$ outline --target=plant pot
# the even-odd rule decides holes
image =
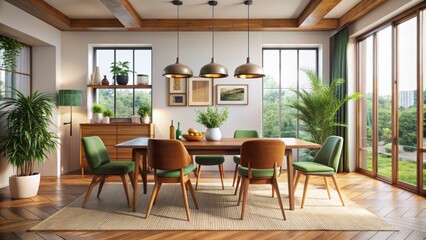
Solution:
[[[40,181],[40,174],[38,173],[33,174],[35,175],[25,176],[18,176],[14,175],[9,177],[9,186],[11,198],[29,198],[37,195],[39,187]]]
[[[149,124],[150,122],[150,117],[143,117],[142,119],[144,124]]]
[[[221,132],[219,128],[208,128],[206,131],[205,136],[206,140],[211,141],[219,141],[221,138]]]
[[[137,115],[133,115],[135,116],[131,116],[131,123],[141,123],[140,117]]]
[[[149,77],[146,75],[137,75],[137,84],[140,85],[140,84],[144,85],[148,85],[149,83]]]
[[[129,79],[128,75],[118,75],[116,76],[117,82],[117,84],[120,85],[127,85],[128,83],[128,79]]]
[[[102,121],[102,113],[93,113],[93,123],[101,123]]]
[[[107,124],[111,123],[110,122],[110,117],[103,117],[102,119],[102,123]]]

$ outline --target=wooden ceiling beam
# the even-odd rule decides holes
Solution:
[[[42,0],[5,0],[15,6],[36,17],[58,29],[64,31],[71,30],[70,26],[71,20],[66,16],[55,8],[50,5]]]
[[[339,27],[349,24],[357,20],[375,8],[387,1],[388,0],[363,0],[342,16],[339,20]]]
[[[131,29],[138,28],[142,26],[142,20],[138,13],[128,1],[129,0],[101,0],[101,1],[114,15],[122,24],[125,28]]]
[[[340,0],[311,0],[309,4],[307,6],[298,17],[298,26],[306,27],[315,25],[319,22],[335,7],[342,1]]]
[[[130,28],[126,29],[117,19],[73,19],[71,22],[71,31],[96,30],[124,30],[145,32],[146,31],[176,31],[176,19],[142,19],[142,26],[137,28]],[[250,31],[303,31],[313,30],[316,31],[326,31],[335,30],[339,25],[338,19],[324,19],[312,26],[304,26],[298,27],[298,19],[250,19]],[[211,19],[179,19],[179,31],[211,31]],[[247,19],[215,19],[215,31],[247,31]]]

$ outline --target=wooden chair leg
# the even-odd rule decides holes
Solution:
[[[219,167],[219,171],[222,185],[222,190],[224,190],[224,177],[223,168],[223,164],[219,164],[218,167]]]
[[[338,185],[337,180],[335,175],[332,175],[332,178],[334,183],[340,199],[342,203],[343,206],[345,206],[345,205],[340,189]]]
[[[306,178],[305,181],[303,195],[302,199],[301,208],[305,207],[304,206],[306,196],[309,180],[310,176],[309,175],[305,175]]]
[[[133,172],[129,172],[128,174],[132,187],[133,190],[134,188],[134,177],[133,179],[134,175]]]
[[[239,165],[237,164],[236,163],[235,167],[233,179],[232,187],[234,187],[237,176],[238,168]]]
[[[198,190],[198,185],[199,179],[201,175],[201,165],[198,164],[198,171],[196,181],[196,185],[195,190]]]
[[[92,178],[92,180],[90,184],[83,203],[82,206],[82,208],[86,208],[85,207],[87,203],[91,193],[93,189],[99,182],[97,180],[102,176],[96,175]]]
[[[241,180],[241,176],[238,176],[237,182],[234,194],[235,196],[237,194],[239,186]]]
[[[106,180],[107,176],[102,176],[99,181],[100,181],[99,187],[98,190],[97,197],[98,199],[103,188],[103,186]]]
[[[271,184],[272,190],[272,198],[274,198],[274,193],[275,193],[273,184]]]
[[[243,202],[242,205],[241,220],[245,219],[244,218],[246,206],[248,193],[250,182],[250,180],[249,179],[245,179],[243,182],[244,184],[243,183],[241,187],[242,189],[243,185],[244,185]]]
[[[147,219],[149,217],[153,204],[155,198],[158,192],[158,184],[160,184],[156,181],[154,185],[150,201],[147,209],[146,216],[145,218]]]
[[[122,174],[124,175],[120,175],[120,176],[122,180],[123,185],[125,192],[127,200],[127,202],[130,209],[131,206],[130,197],[128,181],[127,174]]]
[[[160,189],[161,189],[162,183],[163,182],[159,182],[157,187],[157,191],[156,195],[154,199],[153,205],[155,205],[156,204]]]
[[[243,179],[240,175],[239,178],[240,180],[241,178],[241,184],[240,189],[239,196],[237,204],[237,207],[240,203],[241,199],[244,189],[244,183],[246,180],[249,181],[244,177]]]
[[[185,184],[183,181],[183,176],[181,176],[181,183],[180,183],[181,185],[182,193],[184,201],[187,218],[187,221],[190,221],[190,215],[189,206],[188,202],[186,189]]]
[[[294,187],[293,188],[295,194],[296,190],[296,189],[298,185],[298,183],[302,174],[300,172],[296,172],[296,179],[294,183]]]
[[[276,179],[273,179],[272,182],[273,182],[272,187],[275,188],[275,192],[276,191],[279,204],[283,217],[284,220],[286,220],[286,218],[283,205],[282,200],[279,189],[278,183]]]
[[[331,199],[330,191],[328,182],[327,177],[323,177],[324,179],[325,184],[329,199]]]
[[[198,209],[199,209],[198,201],[197,200],[192,184],[189,178],[188,181],[185,183],[187,184],[193,200],[194,204],[197,210]]]

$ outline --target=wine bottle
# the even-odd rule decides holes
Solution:
[[[182,133],[180,129],[180,122],[178,122],[178,126],[176,130],[176,139],[179,140],[180,140]]]
[[[170,139],[175,139],[175,129],[173,124],[173,120],[171,120],[170,131]]]

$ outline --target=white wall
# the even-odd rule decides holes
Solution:
[[[115,33],[107,32],[62,32],[62,68],[61,87],[66,86],[73,89],[81,89],[84,93],[84,108],[74,108],[80,115],[74,117],[75,128],[73,132],[78,132],[78,124],[88,122],[87,111],[87,91],[86,85],[91,71],[90,64],[90,46],[105,44],[109,45],[120,44],[152,46],[153,52],[153,120],[156,125],[155,130],[156,138],[168,138],[170,121],[179,122],[184,133],[190,126],[204,132],[204,127],[195,121],[195,110],[203,107],[168,107],[168,80],[161,76],[164,67],[175,62],[176,53],[176,33],[172,32],[165,33],[161,32],[119,32]],[[261,79],[245,80],[234,78],[233,73],[236,67],[244,63],[247,56],[247,32],[216,32],[215,37],[215,61],[224,65],[228,68],[230,77],[223,79],[215,79],[214,84],[249,84],[249,106],[228,106],[230,113],[230,117],[221,128],[223,137],[232,137],[235,129],[255,129],[261,132],[262,108],[262,84]],[[262,65],[262,46],[318,46],[325,54],[321,54],[323,63],[322,71],[326,80],[329,75],[328,42],[329,32],[264,32],[251,32],[250,37],[250,51],[251,61],[258,64]],[[198,75],[201,67],[210,62],[211,54],[211,32],[180,32],[180,62],[189,66],[194,70],[194,75]],[[77,151],[72,151],[73,155],[69,170],[78,169],[79,163]],[[79,142],[77,133],[72,140],[73,150],[78,146]],[[226,169],[230,170],[234,168],[233,161],[226,161]]]

